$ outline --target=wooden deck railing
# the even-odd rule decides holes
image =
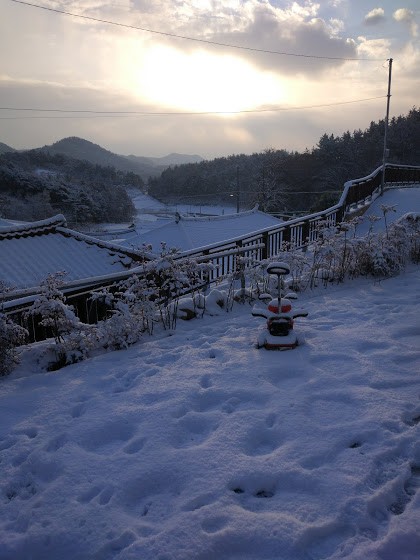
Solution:
[[[348,217],[365,208],[381,193],[382,185],[382,165],[368,176],[363,178],[353,180],[346,183],[339,201],[336,205],[323,211],[287,221],[276,226],[267,228],[243,237],[234,238],[219,244],[197,250],[193,250],[181,253],[179,258],[193,257],[201,262],[207,262],[213,265],[213,270],[208,280],[214,281],[236,271],[238,254],[245,257],[249,262],[253,262],[276,257],[288,247],[303,248],[317,239],[320,223],[333,226],[340,223]],[[387,164],[385,170],[385,186],[400,185],[420,184],[420,166],[410,166]]]

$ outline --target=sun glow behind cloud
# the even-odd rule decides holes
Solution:
[[[157,45],[148,51],[136,72],[137,77],[132,85],[137,96],[158,106],[171,108],[182,111],[201,112],[233,112],[253,109],[270,105],[278,105],[285,102],[287,97],[284,83],[271,72],[258,71],[255,67],[234,56],[220,56],[202,51],[183,53],[175,49]]]

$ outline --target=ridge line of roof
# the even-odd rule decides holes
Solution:
[[[0,226],[0,236],[12,235],[16,234],[17,235],[25,233],[30,233],[36,231],[41,231],[53,227],[62,226],[66,224],[66,218],[61,213],[46,219],[33,222],[28,222],[24,224],[19,225],[5,226]]]
[[[147,257],[144,251],[138,251],[127,248],[125,246],[112,243],[112,242],[101,240],[95,237],[84,234],[75,230],[60,226],[56,228],[57,232],[67,235],[81,241],[94,244],[100,247],[130,256]]]
[[[232,214],[221,215],[215,216],[186,216],[180,215],[180,221],[190,222],[197,221],[197,222],[216,221],[220,220],[221,221],[228,219],[234,219],[253,214],[259,212],[258,203],[250,210]]]

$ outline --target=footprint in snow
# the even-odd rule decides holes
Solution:
[[[412,465],[411,468],[410,477],[406,481],[403,488],[403,492],[398,496],[397,500],[388,507],[392,514],[397,515],[401,515],[405,511],[406,507],[416,493],[420,486],[420,465]]]
[[[138,452],[144,447],[145,443],[147,440],[147,438],[138,438],[131,441],[123,449],[124,452],[128,454],[134,454]]]
[[[184,511],[195,511],[200,509],[211,504],[215,501],[214,495],[209,493],[210,494],[204,494],[196,497],[187,502],[181,509]]]
[[[86,411],[87,407],[85,403],[84,402],[80,402],[82,403],[79,403],[72,408],[71,413],[72,418],[78,418],[82,416]]]
[[[132,438],[136,428],[125,420],[116,418],[103,425],[93,427],[89,430],[84,431],[78,442],[81,447],[88,451],[98,453],[108,453],[114,448],[119,447],[122,443],[126,442]]]
[[[270,413],[266,418],[265,422],[267,427],[271,429],[274,425],[277,419],[276,414],[272,413]]]
[[[14,434],[19,435],[23,435],[30,439],[33,439],[37,437],[38,433],[38,429],[35,427],[28,427],[30,428],[26,428],[14,431]]]
[[[93,558],[95,560],[106,560],[111,559],[118,555],[125,549],[131,545],[136,539],[135,534],[131,531],[127,530],[122,534],[118,537],[111,540],[97,551]]]
[[[275,491],[271,489],[269,489],[261,488],[256,490],[251,493],[253,497],[258,498],[271,498],[275,496]],[[237,495],[245,494],[248,492],[241,486],[235,486],[232,490]]]
[[[239,481],[233,481],[229,486],[230,490],[235,494],[239,496],[243,495],[245,497],[250,496],[259,500],[262,499],[272,499],[276,494],[276,480],[274,479],[270,480],[271,477],[263,474],[257,475],[254,473],[246,479]]]
[[[56,436],[50,440],[44,448],[46,452],[56,452],[66,444],[68,440],[68,437],[66,433],[63,433]]]
[[[411,427],[413,427],[420,423],[420,411],[418,411],[410,414],[404,417],[403,420],[405,424]]]
[[[279,447],[281,446],[283,440],[282,436],[271,428],[268,428],[264,426],[255,426],[249,430],[243,441],[243,450],[246,455],[251,456],[256,456],[269,455]]]
[[[342,556],[341,552],[346,541],[355,536],[355,530],[350,526],[333,523],[329,526],[313,527],[307,530],[302,540],[305,548],[305,557],[309,560],[323,560],[329,558],[338,552],[338,557]]]
[[[210,388],[212,385],[212,383],[211,378],[209,374],[206,374],[202,376],[200,380],[200,386],[204,389]]]
[[[0,441],[0,451],[3,451],[12,448],[17,442],[18,441],[16,437],[11,437],[9,436],[4,439]]]
[[[116,385],[113,389],[113,393],[122,393],[128,391],[138,384],[137,379],[139,374],[137,373],[130,373],[132,374],[125,375],[119,379]]]
[[[114,493],[114,487],[109,484],[104,485],[95,485],[89,488],[80,494],[76,499],[79,503],[84,504],[88,504],[97,497],[97,502],[101,505],[105,505],[109,503]]]
[[[24,500],[25,501],[30,499],[37,494],[38,488],[32,476],[27,474],[14,481],[7,486],[4,491],[4,496],[7,503],[12,501],[16,499]]]
[[[215,533],[221,531],[228,523],[228,519],[223,516],[216,516],[203,520],[201,524],[202,529],[207,533]]]
[[[205,417],[203,413],[199,414],[190,413],[181,418],[178,423],[178,428],[172,438],[172,445],[176,448],[184,448],[196,446],[203,444],[212,434],[218,427],[218,423],[214,419]]]
[[[222,410],[224,413],[229,414],[233,413],[238,407],[241,403],[241,400],[237,397],[233,397],[224,402],[222,406]]]

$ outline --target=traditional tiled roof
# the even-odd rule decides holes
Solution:
[[[140,254],[108,242],[104,242],[69,229],[65,227],[66,223],[64,216],[58,215],[46,220],[20,225],[4,226],[0,227],[0,281],[18,291],[39,286],[41,281],[50,274],[65,270],[66,274],[64,281],[71,283],[88,278],[108,275],[127,270],[137,261],[143,260]]]
[[[181,216],[177,219],[160,227],[155,228],[145,233],[137,234],[133,232],[126,236],[125,240],[121,241],[121,245],[128,247],[141,248],[143,244],[151,244],[154,252],[159,252],[161,242],[166,243],[167,247],[175,247],[183,252],[201,248],[245,236],[269,227],[274,227],[280,224],[281,220],[260,211],[256,207],[252,210],[235,214],[207,217],[189,217]]]

